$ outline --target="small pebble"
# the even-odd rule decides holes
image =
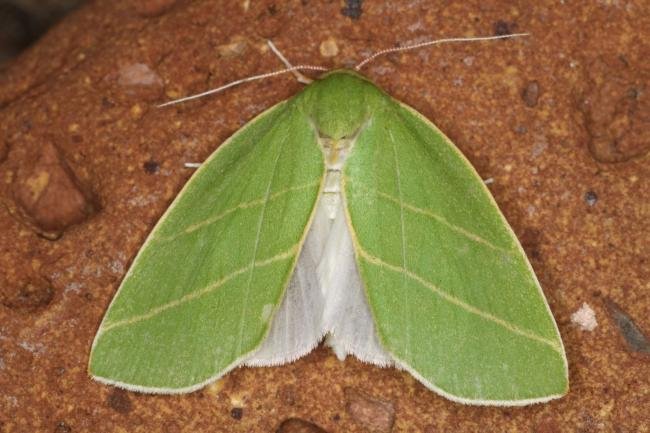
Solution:
[[[575,324],[584,331],[593,331],[598,325],[594,311],[587,303],[583,303],[581,307],[575,312],[571,316],[571,322]]]
[[[123,86],[143,86],[160,85],[162,84],[162,80],[159,75],[154,72],[149,66],[143,63],[134,63],[120,68],[118,75],[118,83]]]
[[[522,92],[522,98],[527,107],[534,107],[537,105],[540,92],[539,83],[536,81],[529,81],[526,86]]]
[[[153,70],[147,65],[143,63],[134,63],[121,67],[117,73],[117,82],[124,93],[138,97],[147,100],[154,100],[162,94],[164,86],[162,78]]]
[[[230,42],[221,45],[217,47],[217,51],[220,56],[226,58],[230,58],[239,56],[245,53],[247,49],[248,45],[246,39],[242,36],[235,36],[231,38]]]
[[[328,58],[330,57],[334,57],[339,54],[339,49],[335,39],[331,37],[321,42],[320,47],[320,54],[324,57]]]
[[[35,155],[20,167],[12,185],[14,198],[26,217],[27,221],[39,229],[39,233],[48,238],[55,239],[68,227],[82,222],[95,212],[96,207],[91,193],[84,189],[56,147],[48,142],[43,142]]]

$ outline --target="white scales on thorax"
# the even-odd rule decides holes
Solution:
[[[280,306],[273,319],[268,336],[259,349],[245,360],[244,364],[254,366],[278,365],[295,360],[310,352],[325,337],[326,344],[330,346],[340,360],[351,354],[363,361],[382,366],[394,365],[393,359],[380,345],[357,266],[342,196],[342,170],[347,156],[353,143],[353,139],[334,140],[320,137],[319,142],[324,152],[327,170],[325,182],[318,200],[309,231],[299,256],[295,269]]]

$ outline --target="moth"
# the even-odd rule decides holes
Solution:
[[[432,123],[410,107],[392,98],[362,75],[347,69],[325,74],[291,98],[257,116],[226,141],[196,171],[150,233],[123,280],[103,320],[92,345],[88,371],[96,380],[136,391],[156,393],[179,393],[195,391],[239,366],[271,366],[291,362],[307,354],[323,340],[341,360],[350,354],[367,363],[406,370],[427,388],[456,402],[481,405],[523,405],[561,397],[568,389],[567,361],[558,329],[538,281],[521,246],[480,176],[453,143]]]

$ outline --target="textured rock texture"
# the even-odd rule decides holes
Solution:
[[[647,338],[650,327],[650,62],[650,5],[646,0],[577,2],[539,1],[436,2],[424,1],[194,1],[155,0],[139,2],[93,2],[72,14],[0,73],[0,364],[0,432],[164,431],[169,432],[377,431],[450,432],[645,432],[650,427],[650,361]],[[341,363],[325,347],[286,367],[239,369],[201,391],[182,396],[154,396],[122,391],[90,381],[86,373],[88,353],[96,328],[130,262],[148,232],[192,172],[182,164],[201,161],[255,114],[298,91],[301,85],[290,75],[244,85],[219,95],[165,109],[154,108],[158,103],[282,66],[263,43],[270,37],[293,63],[348,67],[377,49],[437,37],[509,33],[514,30],[532,33],[527,39],[435,47],[376,59],[363,72],[392,95],[416,108],[446,132],[491,183],[489,187],[523,243],[542,284],[562,333],[570,364],[571,392],[561,400],[525,408],[470,407],[453,403],[430,392],[404,372],[367,366],[351,358]],[[588,332],[569,319],[586,302],[594,312],[597,326]]]

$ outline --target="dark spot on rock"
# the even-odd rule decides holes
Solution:
[[[138,14],[144,17],[155,17],[163,14],[173,7],[177,0],[142,0],[134,3],[136,10]]]
[[[524,135],[523,134],[527,133],[528,129],[527,128],[525,125],[519,125],[515,127],[515,133]]]
[[[4,306],[16,311],[28,313],[43,309],[51,303],[55,292],[48,280],[36,277],[12,290],[11,285],[3,285],[0,289],[0,298]]]
[[[8,143],[4,140],[3,140],[1,141],[0,142],[0,163],[1,163],[6,159],[8,152],[9,147]]]
[[[363,0],[346,0],[346,5],[341,10],[342,15],[343,15],[354,20],[356,20],[360,18],[362,14],[362,6]]]
[[[597,194],[593,191],[587,191],[584,196],[584,199],[586,203],[590,206],[594,206],[598,200],[598,198]]]
[[[327,431],[315,424],[304,420],[299,418],[289,418],[282,422],[276,431],[276,433],[327,433]]]
[[[507,22],[503,20],[499,20],[494,23],[493,28],[493,32],[495,36],[503,36],[513,34],[516,27],[516,24]]]
[[[392,402],[376,399],[351,388],[345,389],[346,401],[346,410],[353,419],[368,430],[375,432],[385,433],[390,432],[395,420],[395,410]]]
[[[101,101],[102,108],[107,109],[115,107],[115,103],[110,99],[108,97],[104,96]]]
[[[132,405],[127,391],[118,388],[114,388],[108,396],[107,401],[108,406],[112,408],[115,411],[122,414],[128,414],[132,409]]]
[[[241,420],[243,416],[243,408],[237,407],[233,408],[232,408],[230,412],[231,417],[236,420]]]
[[[68,424],[63,421],[59,421],[56,425],[54,431],[56,433],[71,433],[72,429]]]
[[[272,4],[267,7],[267,10],[270,15],[274,15],[278,12],[277,7],[275,4]]]
[[[530,81],[523,90],[521,95],[524,102],[528,107],[534,107],[537,105],[540,92],[539,85],[537,81]]]
[[[160,168],[160,167],[159,163],[153,160],[149,160],[143,163],[143,168],[146,173],[150,174],[154,174],[158,172]]]
[[[26,223],[31,226],[40,234],[49,239],[57,239],[65,229],[72,225],[81,223],[94,213],[98,207],[92,194],[89,190],[82,185],[70,168],[63,157],[55,146],[49,142],[41,144],[34,155],[27,155],[27,159],[23,160],[17,171],[12,187],[14,198]]]
[[[339,414],[337,413],[332,416],[332,420],[336,422],[340,421],[341,418]]]
[[[605,304],[615,324],[616,324],[628,345],[633,351],[644,354],[650,355],[650,343],[644,333],[636,324],[633,320],[623,309],[610,299],[606,299]]]

